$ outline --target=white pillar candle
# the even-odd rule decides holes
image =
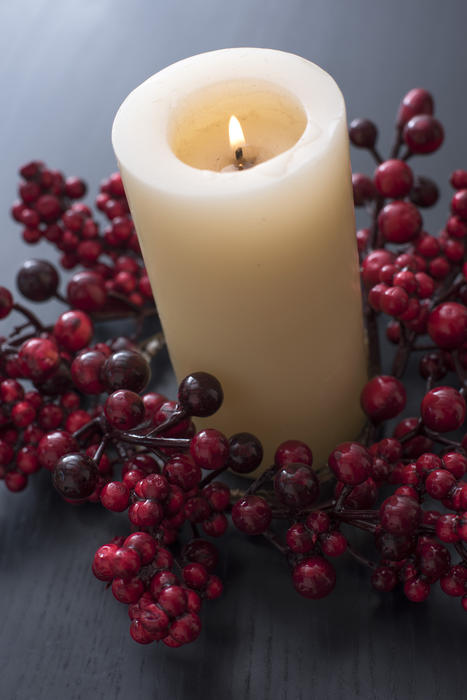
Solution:
[[[114,121],[112,139],[176,375],[179,380],[192,371],[209,371],[218,377],[224,388],[224,403],[219,413],[196,424],[217,428],[229,435],[244,430],[259,436],[266,451],[262,469],[270,465],[277,445],[286,438],[309,442],[319,466],[338,442],[356,437],[364,423],[358,399],[367,375],[345,105],[335,81],[316,65],[294,55],[267,49],[237,48],[204,53],[171,65],[137,87],[122,104]],[[230,116],[237,116],[245,135],[244,157],[255,165],[241,171],[232,167],[235,160],[227,135]]]

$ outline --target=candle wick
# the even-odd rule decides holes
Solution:
[[[235,157],[237,161],[239,161],[243,159],[243,149],[242,147],[238,147],[235,151]]]

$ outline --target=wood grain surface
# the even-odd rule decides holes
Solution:
[[[129,638],[127,611],[91,576],[89,563],[95,548],[125,529],[125,519],[93,507],[68,507],[50,488],[48,474],[38,474],[24,493],[11,495],[0,484],[0,697],[4,700],[118,700],[131,698],[145,700],[300,700],[395,700],[449,700],[465,696],[466,620],[458,602],[434,591],[428,602],[418,606],[406,602],[400,594],[381,596],[371,590],[366,572],[344,556],[338,563],[337,591],[324,602],[307,602],[294,593],[284,561],[261,542],[231,534],[226,538],[221,570],[227,584],[224,598],[205,605],[202,635],[196,643],[175,651],[161,646],[139,647]],[[443,202],[425,219],[428,229],[435,232],[445,218],[449,199],[448,172],[467,165],[466,128],[467,5],[461,0],[436,1],[308,0],[19,0],[0,0],[0,74],[1,232],[0,283],[12,288],[17,267],[26,256],[55,258],[48,245],[26,248],[7,212],[15,195],[17,166],[36,157],[68,173],[85,176],[94,194],[100,180],[116,168],[109,137],[114,112],[130,90],[151,74],[174,61],[199,52],[227,46],[265,46],[295,52],[320,64],[336,78],[346,98],[349,117],[373,117],[382,129],[381,148],[387,152],[399,99],[409,88],[423,85],[435,93],[438,114],[447,129],[446,143],[435,157],[413,161],[418,174],[435,174],[443,188]],[[166,356],[160,357],[154,369],[154,385],[172,394],[176,388]],[[371,173],[373,166],[365,154],[353,153],[354,168]],[[61,306],[52,304],[39,312],[50,321]]]

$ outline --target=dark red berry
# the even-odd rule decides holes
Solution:
[[[64,498],[71,499],[80,499],[85,498],[93,492],[97,483],[98,473],[98,469],[96,463],[90,458],[85,455],[78,453],[71,453],[60,457],[55,466],[53,473],[53,483],[55,487]]]
[[[232,509],[232,519],[235,526],[241,531],[250,535],[258,535],[265,531],[269,526],[272,516],[271,509],[266,500],[261,497],[254,495],[250,495],[241,499],[235,503]]]
[[[296,509],[300,509],[310,505],[315,501],[319,494],[319,483],[316,475],[308,464],[291,463],[284,466],[277,471],[274,481],[274,488],[281,501],[287,505]]]
[[[148,363],[141,353],[131,350],[122,350],[112,354],[107,358],[103,367],[102,376],[108,391],[111,392],[120,389],[128,389],[137,393],[143,390],[150,380],[150,368]]]
[[[212,375],[205,372],[196,372],[184,378],[180,384],[178,394],[179,402],[188,415],[203,417],[210,416],[220,409],[223,399],[223,392],[220,382]]]
[[[229,451],[228,464],[229,468],[238,473],[243,474],[252,472],[260,465],[263,457],[263,450],[260,441],[250,433],[244,432],[233,435],[229,440]]]
[[[331,593],[335,585],[336,579],[336,575],[334,567],[325,559],[319,556],[315,556],[304,560],[295,566],[292,575],[293,584],[298,593],[306,598],[317,599],[324,597]]]
[[[54,296],[57,290],[59,282],[59,277],[56,268],[49,262],[42,260],[31,259],[23,262],[23,263],[17,274],[16,280],[17,286],[22,295],[31,300],[38,302],[47,300]]]

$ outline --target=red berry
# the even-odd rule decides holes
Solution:
[[[374,571],[371,578],[371,583],[376,590],[383,592],[389,592],[393,590],[398,583],[397,576],[393,569],[387,566],[378,566]]]
[[[209,575],[205,567],[201,564],[194,562],[188,564],[183,567],[182,574],[184,580],[187,586],[199,590],[204,589],[207,583]]]
[[[154,641],[154,637],[150,634],[139,620],[137,619],[131,621],[130,628],[130,635],[134,641],[140,644],[148,644]]]
[[[347,550],[347,539],[339,531],[332,531],[332,532],[324,534],[320,536],[320,544],[323,554],[334,557],[336,556],[340,556]]]
[[[365,386],[361,395],[361,405],[366,414],[376,423],[395,417],[405,408],[406,402],[406,392],[403,383],[394,377],[387,375],[379,375],[370,380]]]
[[[456,479],[451,473],[444,469],[437,469],[428,474],[425,483],[425,487],[429,495],[436,499],[442,500],[447,497],[450,492],[456,484]]]
[[[328,515],[323,511],[314,511],[309,514],[306,519],[306,524],[308,528],[317,534],[321,534],[328,531],[330,527],[330,520]]]
[[[313,458],[312,451],[306,443],[296,440],[289,440],[280,444],[275,453],[274,460],[275,464],[279,467],[283,467],[293,463],[298,463],[305,464],[311,467],[313,463]]]
[[[199,636],[201,629],[201,622],[198,615],[190,612],[185,613],[170,625],[170,636],[180,644],[183,644],[192,642]]]
[[[466,407],[465,400],[459,392],[452,387],[442,386],[433,389],[427,393],[423,399],[421,406],[421,414],[423,421],[428,428],[437,432],[447,432],[458,429],[463,423],[465,418]]]
[[[141,560],[139,555],[135,549],[120,547],[114,552],[112,564],[114,573],[114,575],[125,580],[133,578],[139,571],[141,567]]]
[[[385,265],[393,263],[395,258],[394,254],[387,250],[383,249],[377,249],[367,255],[362,262],[362,279],[367,287],[371,287],[379,283],[380,279],[379,280],[380,271]]]
[[[129,502],[129,491],[126,485],[122,482],[114,481],[116,482],[110,482],[103,487],[100,493],[100,500],[103,506],[110,511],[119,512],[126,510]]]
[[[144,418],[144,405],[140,396],[134,392],[123,389],[112,393],[107,399],[104,405],[104,411],[106,417],[113,427],[122,430],[126,430],[134,428],[142,422]]]
[[[71,367],[71,373],[73,381],[78,389],[84,393],[92,395],[99,394],[104,391],[104,385],[102,379],[102,369],[106,359],[104,354],[97,349],[82,351],[73,361]]]
[[[138,527],[153,527],[158,525],[162,520],[164,513],[160,504],[153,500],[148,499],[146,500],[137,502],[130,506],[128,516],[131,522]]]
[[[463,305],[456,302],[446,302],[437,306],[430,314],[428,320],[428,332],[433,341],[440,347],[444,349],[454,349],[459,347],[467,341],[467,308]]]
[[[286,537],[287,546],[291,549],[291,551],[297,554],[303,554],[309,552],[313,546],[313,540],[310,533],[303,523],[296,523],[287,530]]]
[[[430,587],[428,583],[419,577],[414,577],[407,580],[404,585],[404,592],[407,598],[412,602],[423,602],[428,596],[430,591]]]
[[[338,446],[329,456],[328,463],[338,480],[351,485],[356,485],[366,480],[370,474],[372,459],[370,453],[361,444],[354,442],[345,442]]]
[[[38,459],[41,467],[48,469],[49,471],[53,471],[60,457],[77,449],[77,444],[73,437],[68,433],[64,431],[54,431],[43,436],[38,443],[37,452]]]
[[[293,584],[298,593],[306,598],[317,599],[324,597],[331,593],[335,585],[336,579],[336,574],[332,565],[325,559],[319,556],[313,556],[297,564],[294,569],[292,574]]]
[[[187,600],[185,591],[181,586],[175,585],[169,585],[161,590],[157,598],[158,605],[171,617],[177,617],[185,612]]]
[[[458,532],[459,519],[457,515],[450,513],[441,515],[437,520],[435,526],[436,530],[436,534],[441,541],[449,543],[453,543],[459,541],[460,538]]]
[[[127,548],[132,548],[138,552],[142,565],[147,565],[152,561],[156,553],[157,545],[153,537],[147,533],[143,532],[134,532],[125,539],[123,546]]]
[[[54,326],[54,335],[60,345],[70,352],[75,352],[83,348],[89,344],[93,334],[93,328],[91,320],[89,316],[83,312],[78,310],[72,310],[61,314]]]
[[[56,344],[52,340],[45,338],[32,338],[23,343],[19,352],[19,359],[27,369],[28,377],[34,380],[41,380],[45,378],[56,370],[60,363],[60,356]]]
[[[211,575],[208,580],[208,582],[204,594],[206,598],[210,600],[218,598],[222,593],[223,589],[223,585],[221,579],[215,575]]]
[[[215,481],[202,488],[202,495],[207,501],[212,509],[216,511],[223,511],[227,509],[230,504],[231,493],[229,487],[225,484],[219,481]]]
[[[443,467],[451,473],[457,479],[461,479],[467,471],[467,461],[466,457],[456,452],[450,452],[443,455],[442,459],[442,463]]]
[[[107,301],[107,293],[102,275],[90,270],[76,272],[71,278],[67,287],[67,297],[70,304],[73,308],[87,312],[91,312],[101,310]]]
[[[221,433],[214,429],[206,429],[197,433],[192,439],[190,445],[190,453],[197,465],[204,469],[215,470],[222,468],[226,464],[229,453],[229,443],[226,437]]]
[[[127,604],[137,603],[144,591],[144,583],[138,578],[134,578],[129,580],[125,580],[121,578],[115,578],[112,583],[112,593],[118,601]]]
[[[414,117],[405,125],[403,133],[404,140],[411,152],[418,154],[427,154],[436,151],[441,145],[444,139],[444,130],[441,123],[436,119],[431,116],[420,115]]]
[[[197,486],[201,479],[201,468],[189,456],[181,455],[174,455],[165,465],[163,471],[164,476],[173,484],[177,485],[185,491],[189,491]]]
[[[116,544],[108,544],[100,547],[95,553],[92,568],[93,573],[99,580],[110,581],[115,577],[113,564],[115,552],[119,549]]]
[[[432,95],[427,90],[420,88],[414,88],[405,95],[399,107],[397,118],[397,126],[400,127],[404,126],[414,116],[422,114],[432,115],[434,110],[434,103]]]
[[[384,197],[394,198],[398,198],[407,196],[412,188],[413,180],[412,170],[404,161],[396,159],[390,159],[382,163],[375,169],[374,180],[378,193]]]
[[[411,498],[405,496],[393,495],[386,499],[382,504],[380,508],[380,518],[382,527],[388,532],[394,535],[410,535],[415,531],[419,523],[421,516],[420,506]]]
[[[232,519],[235,526],[241,531],[250,535],[258,535],[265,531],[269,526],[272,517],[272,513],[269,505],[263,498],[255,495],[250,495],[241,499],[235,503],[232,509]]]
[[[404,201],[397,201],[388,203],[381,211],[378,218],[378,225],[381,232],[386,240],[393,243],[406,243],[414,239],[418,235],[421,230],[422,224],[422,219],[418,210],[412,203]]]

